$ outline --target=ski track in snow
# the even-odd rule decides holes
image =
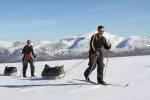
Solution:
[[[126,57],[110,58],[105,79],[108,83],[116,84],[120,85],[129,83],[130,85],[127,87],[106,86],[98,85],[94,85],[90,83],[78,81],[74,79],[84,79],[83,74],[85,69],[87,68],[88,60],[82,61],[85,59],[81,60],[69,60],[51,61],[39,62],[35,62],[36,69],[36,73],[34,74],[38,75],[34,78],[30,78],[30,68],[28,68],[27,74],[28,78],[23,78],[19,76],[21,72],[22,67],[22,63],[8,63],[0,64],[0,98],[3,98],[3,100],[11,100],[9,99],[18,100],[28,100],[26,99],[33,100],[40,100],[44,98],[44,100],[55,99],[68,100],[72,99],[73,100],[100,100],[98,99],[107,100],[150,100],[149,90],[150,88],[150,79],[150,56],[135,56],[133,57]],[[44,67],[44,64],[48,64],[51,66],[60,65],[64,65],[65,70],[67,71],[75,65],[79,65],[77,64],[81,62],[83,62],[78,66],[74,68],[69,72],[66,75],[64,79],[52,80],[50,80],[42,79],[40,75]],[[19,69],[18,70],[17,76],[4,76],[3,73],[4,69],[6,65],[11,66],[15,66]],[[91,75],[91,79],[96,82],[96,69]]]

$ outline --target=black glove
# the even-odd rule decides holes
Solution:
[[[113,44],[109,44],[108,47],[109,51],[111,49],[112,45]]]
[[[109,48],[113,47],[112,46],[112,44],[110,44]]]
[[[36,55],[34,55],[34,58],[36,58]]]

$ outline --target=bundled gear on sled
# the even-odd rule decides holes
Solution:
[[[63,65],[61,66],[50,67],[49,65],[45,64],[45,66],[44,71],[43,69],[41,76],[43,77],[41,78],[55,79],[60,79],[64,77],[65,75],[64,66]]]
[[[17,73],[17,68],[15,67],[10,67],[6,66],[4,71],[4,75],[9,76],[15,76]]]
[[[36,55],[34,54],[34,51],[33,51],[33,46],[31,45],[31,40],[27,40],[27,45],[24,46],[23,50],[22,50],[23,58],[22,58],[22,62],[23,62],[23,77],[26,77],[26,71],[28,66],[28,62],[30,64],[30,67],[31,67],[31,76],[34,77],[34,71],[35,71],[35,67],[34,67],[34,58],[36,58]],[[33,58],[33,57],[35,57]]]

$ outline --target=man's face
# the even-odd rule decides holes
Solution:
[[[98,34],[101,35],[103,35],[104,31],[104,28],[102,28],[98,30]]]
[[[29,41],[28,40],[27,45],[30,45],[31,43],[31,41]]]

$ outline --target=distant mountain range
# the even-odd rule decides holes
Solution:
[[[48,40],[40,41],[32,44],[35,50],[34,50],[37,56],[36,60],[42,61],[49,60],[71,59],[87,58],[88,57],[89,45],[90,39],[92,35],[96,33],[97,32],[93,32],[80,36],[75,36],[62,39],[55,42],[52,42]],[[112,47],[112,52],[109,56],[113,57],[124,56],[128,56],[145,55],[149,55],[150,53],[150,38],[148,35],[147,37],[133,36],[126,38],[115,35],[105,32],[104,36],[106,37],[107,41],[111,43],[113,48]],[[1,63],[8,62],[16,62],[21,61],[22,56],[21,53],[22,49],[26,43],[27,42],[22,42],[18,41],[14,42],[10,42],[0,41],[0,61]],[[107,51],[103,50],[104,54],[107,55]]]

